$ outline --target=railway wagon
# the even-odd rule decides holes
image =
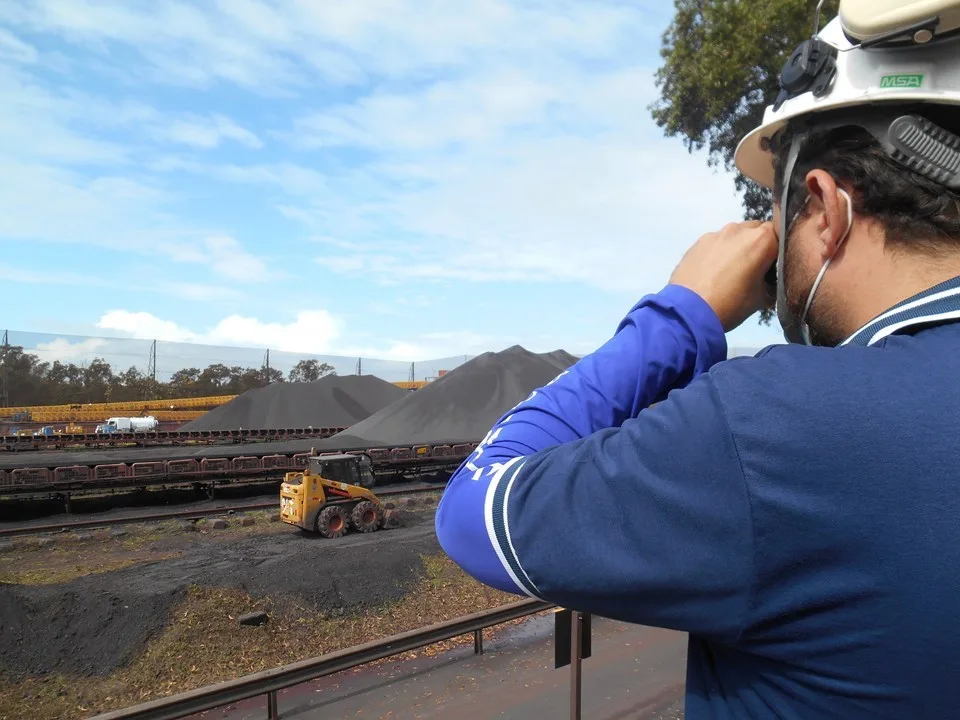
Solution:
[[[74,434],[62,433],[51,435],[11,435],[0,437],[0,448],[7,451],[114,445],[199,444],[241,442],[254,442],[260,440],[277,440],[313,438],[321,439],[330,437],[346,429],[341,427],[302,428],[235,430],[173,431],[127,432]]]
[[[181,459],[158,461],[88,465],[74,464],[52,468],[28,467],[11,470],[0,470],[0,489],[26,489],[30,487],[54,489],[63,488],[80,489],[84,486],[146,485],[160,481],[199,481],[230,477],[238,478],[271,476],[306,468],[313,453],[305,452],[293,454],[248,455],[230,458]],[[445,466],[465,458],[477,447],[477,443],[426,445],[325,452],[319,455],[359,454],[370,457],[374,465],[382,470],[419,468],[431,466]]]

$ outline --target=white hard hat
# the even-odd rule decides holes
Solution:
[[[780,76],[781,93],[766,111],[761,125],[744,137],[735,153],[735,165],[747,177],[770,189],[776,184],[772,138],[791,121],[801,121],[787,148],[780,198],[779,249],[775,269],[777,314],[789,342],[809,341],[788,310],[784,278],[786,240],[789,230],[787,212],[791,180],[802,144],[810,131],[852,125],[862,127],[873,135],[891,158],[913,171],[951,189],[960,190],[960,136],[931,122],[923,113],[933,106],[956,107],[960,119],[960,0],[841,0],[839,15],[818,34],[800,45],[789,58]]]
[[[774,185],[773,157],[767,142],[792,119],[808,116],[814,126],[820,113],[848,109],[861,113],[868,127],[871,113],[880,107],[905,104],[960,105],[960,0],[922,0],[916,3],[897,0],[846,0],[841,3],[839,16],[826,25],[819,34],[799,47],[790,58],[781,74],[781,93],[774,105],[767,107],[761,124],[742,139],[735,153],[735,164],[745,176],[768,188]]]

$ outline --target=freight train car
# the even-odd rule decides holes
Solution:
[[[309,458],[318,456],[315,452],[250,454],[236,457],[214,457],[91,464],[72,464],[55,467],[27,467],[0,471],[0,495],[30,495],[44,493],[73,493],[86,491],[155,486],[196,485],[212,487],[218,484],[280,478],[286,473],[307,467]],[[376,479],[415,479],[427,473],[456,468],[478,445],[474,443],[467,443],[371,448],[324,452],[319,456],[346,454],[366,455],[372,460]]]

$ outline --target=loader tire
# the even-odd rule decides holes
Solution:
[[[359,531],[363,533],[368,533],[376,531],[379,527],[381,518],[380,512],[377,506],[371,501],[360,501],[353,509],[351,515],[351,520],[354,527]]]
[[[333,539],[341,537],[346,534],[348,527],[348,518],[346,512],[342,507],[335,505],[329,505],[322,510],[318,515],[316,522],[316,531],[327,538]]]

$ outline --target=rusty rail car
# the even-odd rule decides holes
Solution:
[[[276,477],[306,467],[310,452],[283,454],[256,454],[227,458],[195,458],[103,464],[74,464],[55,467],[25,467],[9,470],[0,470],[0,494],[29,494],[47,492],[65,492],[159,485],[198,483],[202,484],[224,479],[247,480]],[[384,447],[324,452],[319,455],[347,453],[368,455],[373,462],[375,473],[386,474],[439,469],[461,463],[478,445],[470,443]]]
[[[347,429],[342,427],[320,427],[316,428],[292,428],[248,430],[164,431],[140,432],[39,435],[16,435],[0,437],[0,451],[11,451],[48,450],[73,447],[77,448],[124,445],[149,446],[188,444],[227,444],[314,438],[323,439]]]

